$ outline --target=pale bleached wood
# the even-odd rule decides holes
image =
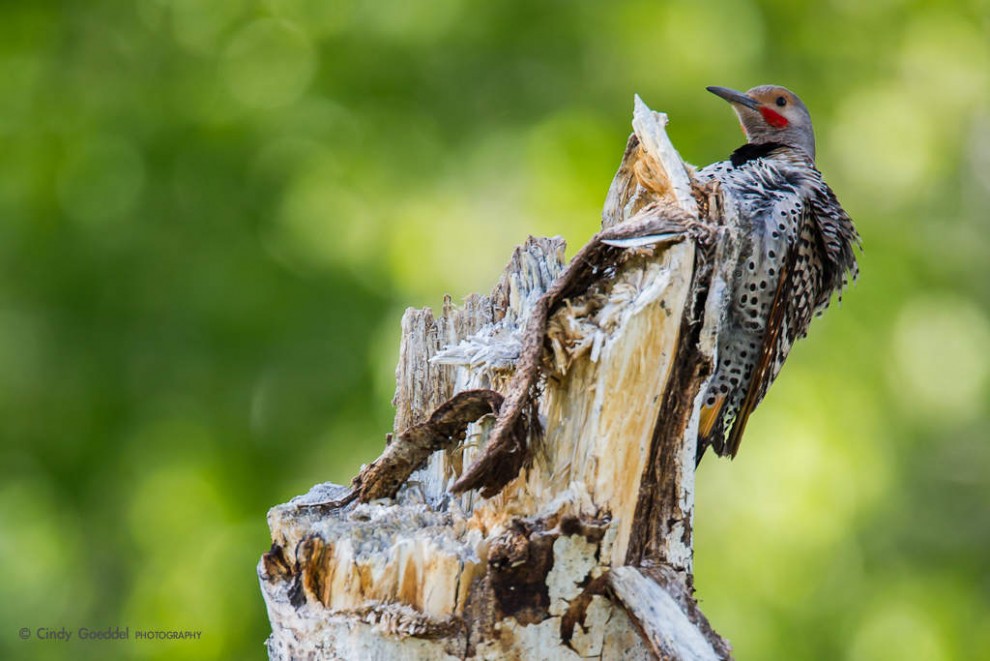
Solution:
[[[634,567],[625,566],[614,568],[609,575],[609,582],[617,597],[642,627],[655,655],[659,657],[674,657],[682,661],[717,661],[721,657],[699,629],[696,623],[691,621],[676,600],[655,581],[647,577]]]
[[[653,428],[656,423],[656,403],[661,398],[674,360],[680,322],[688,298],[694,253],[694,245],[686,241],[666,249],[658,260],[652,257],[637,260],[616,276],[602,294],[606,301],[594,315],[583,316],[577,307],[564,307],[551,322],[574,333],[580,338],[579,353],[566,356],[571,368],[553,373],[543,400],[547,431],[539,458],[539,470],[530,471],[524,492],[548,499],[574,482],[583,484],[596,509],[613,513],[615,534],[609,563],[620,566],[625,560],[642,475],[648,460]],[[577,300],[576,306],[591,304],[586,300]]]
[[[273,545],[257,567],[273,631],[267,646],[272,659],[575,659],[726,658],[729,648],[710,628],[690,596],[694,455],[698,403],[696,391],[715,349],[712,340],[724,300],[703,297],[715,267],[697,255],[700,246],[717,234],[700,214],[698,200],[717,199],[717,192],[698,190],[665,133],[666,116],[649,110],[637,96],[632,136],[607,198],[603,216],[604,231],[566,268],[562,239],[530,239],[515,252],[491,295],[470,297],[459,307],[446,298],[440,311],[409,309],[403,317],[392,446],[357,478],[354,490],[327,484],[269,512]],[[529,421],[517,452],[526,454],[517,475],[489,499],[470,489],[455,495],[450,492],[467,469],[485,455],[497,416],[472,417],[456,428],[430,426],[456,393],[515,392],[501,407],[530,402],[539,415]],[[397,492],[375,481],[397,468],[410,442],[427,442],[424,463],[411,474],[403,471]],[[624,573],[629,563],[668,568],[669,573]],[[521,368],[526,342],[542,351],[538,361]],[[547,299],[565,276],[570,284],[563,299]],[[502,397],[488,396],[495,409]],[[663,511],[663,523],[650,519]]]

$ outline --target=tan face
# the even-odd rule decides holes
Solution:
[[[731,103],[737,114],[748,141],[752,143],[776,142],[803,149],[813,158],[815,154],[815,143],[810,114],[799,97],[784,87],[772,85],[757,86],[744,93],[724,87],[710,87],[706,89]]]

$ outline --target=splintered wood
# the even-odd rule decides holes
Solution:
[[[403,318],[394,433],[379,459],[363,469],[349,487],[326,484],[268,512],[273,544],[257,568],[273,629],[267,647],[271,659],[728,659],[729,645],[711,629],[691,595],[692,518],[699,391],[711,370],[723,296],[720,284],[726,249],[721,219],[728,213],[717,190],[699,189],[665,134],[666,116],[649,110],[637,96],[631,137],[603,209],[603,229],[565,265],[563,240],[529,238],[514,254],[490,296],[471,296],[459,308],[445,298],[441,313],[409,309]]]

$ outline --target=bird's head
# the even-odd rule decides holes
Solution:
[[[815,159],[815,140],[810,115],[806,107],[797,95],[782,86],[765,85],[752,88],[744,93],[724,87],[708,86],[707,90],[731,103],[738,116],[748,142],[753,143],[777,142],[802,149]]]

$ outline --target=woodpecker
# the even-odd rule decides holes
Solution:
[[[700,182],[718,181],[725,195],[733,199],[739,211],[738,234],[741,248],[730,285],[731,300],[718,338],[717,364],[704,396],[699,425],[697,461],[710,445],[718,455],[735,457],[748,419],[776,377],[795,340],[805,336],[812,318],[824,311],[835,293],[841,298],[843,288],[859,274],[853,247],[861,242],[852,221],[816,167],[814,134],[810,114],[802,101],[788,88],[767,84],[743,92],[716,86],[706,88],[732,105],[748,142],[733,152],[728,160],[709,165],[696,173]]]

